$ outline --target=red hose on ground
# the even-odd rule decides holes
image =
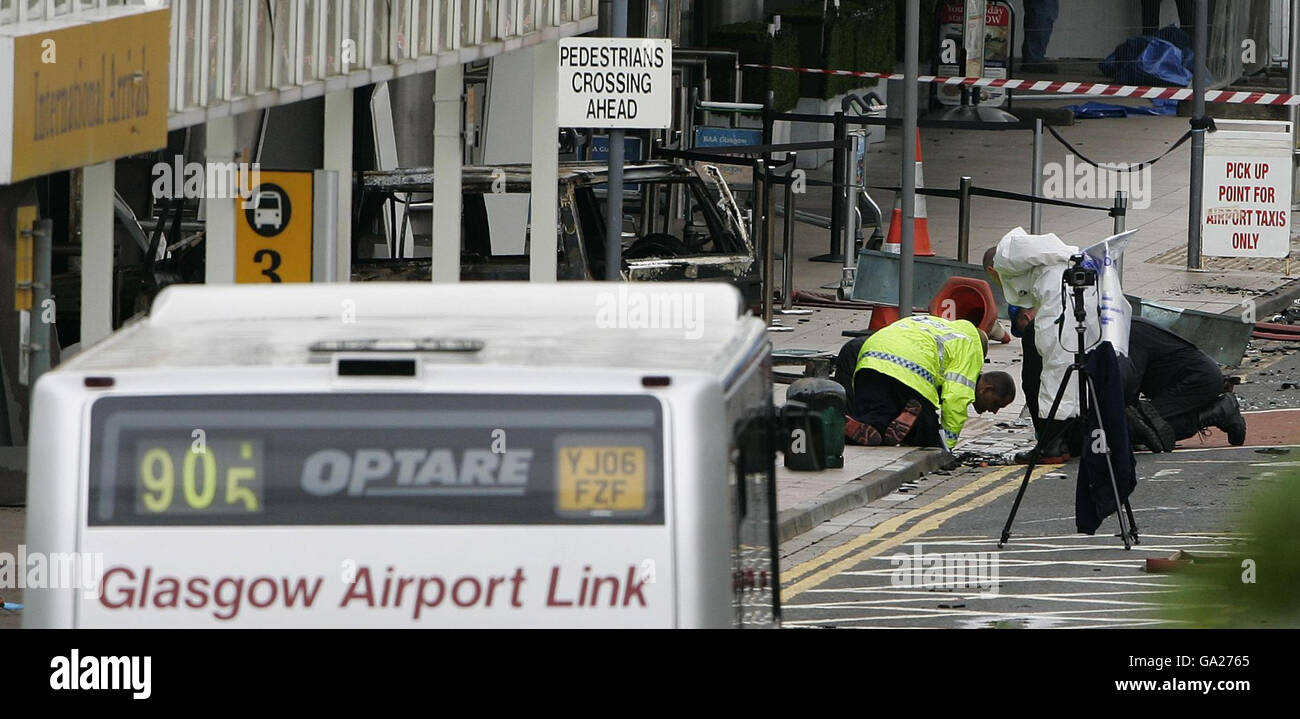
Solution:
[[[1295,341],[1300,342],[1300,326],[1269,322],[1257,322],[1252,333],[1252,338],[1279,341]]]

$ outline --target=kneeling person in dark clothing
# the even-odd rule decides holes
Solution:
[[[1006,372],[981,372],[987,347],[987,337],[966,320],[949,321],[930,316],[904,318],[864,339],[853,340],[842,349],[837,375],[848,391],[851,415],[846,418],[846,439],[855,444],[953,447],[967,418],[967,407],[973,404],[978,413],[995,412],[1011,403],[1015,397],[1015,384]]]
[[[1225,390],[1224,378],[1217,363],[1189,341],[1151,321],[1140,317],[1133,317],[1130,324],[1129,357],[1120,359],[1120,370],[1124,377],[1126,409],[1131,439],[1153,451],[1172,451],[1176,441],[1188,438],[1209,427],[1219,428],[1227,434],[1231,444],[1238,447],[1245,442],[1246,426],[1234,394]],[[1036,386],[1031,389],[1030,384],[1036,381],[1036,371],[1032,369],[1038,360],[1032,341],[1032,311],[1012,312],[1013,334],[1026,335],[1023,382],[1032,413],[1037,417]]]
[[[1130,431],[1138,441],[1153,451],[1172,451],[1175,441],[1189,438],[1205,428],[1216,427],[1225,432],[1233,446],[1245,444],[1246,424],[1234,394],[1225,390],[1225,380],[1218,364],[1191,342],[1147,319],[1133,316],[1130,326],[1129,363],[1121,362],[1121,370],[1125,375],[1125,397],[1130,407],[1129,414]]]

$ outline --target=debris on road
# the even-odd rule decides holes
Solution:
[[[1006,466],[1014,463],[1013,454],[1003,454],[972,451],[967,451],[956,454],[957,461],[963,465],[975,467]]]
[[[1150,573],[1168,573],[1182,571],[1196,567],[1208,567],[1228,565],[1237,562],[1233,557],[1223,556],[1194,555],[1181,549],[1166,558],[1146,558],[1145,563],[1145,572]]]

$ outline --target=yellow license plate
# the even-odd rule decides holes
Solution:
[[[646,449],[639,446],[580,446],[576,447],[560,447],[557,459],[558,494],[557,505],[561,512],[619,512],[642,511],[646,509]]]

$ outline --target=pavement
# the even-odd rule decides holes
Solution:
[[[1127,216],[1127,229],[1138,229],[1126,255],[1124,280],[1126,292],[1167,306],[1240,316],[1247,301],[1255,301],[1258,320],[1265,320],[1300,296],[1299,261],[1204,258],[1205,270],[1188,270],[1186,262],[1190,154],[1188,144],[1156,163]],[[777,495],[780,541],[818,541],[875,502],[882,502],[937,474],[939,452],[928,449],[849,447],[845,449],[845,468],[814,473],[788,471],[778,462]],[[1024,132],[922,130],[925,186],[956,189],[960,176],[970,175],[977,186],[1027,193],[1030,189],[1030,136]],[[1139,162],[1159,155],[1188,129],[1186,117],[1133,116],[1125,118],[1080,121],[1057,130],[1080,151],[1101,162]],[[771,334],[774,347],[836,353],[846,340],[841,331],[867,327],[870,311],[816,308],[809,315],[775,315],[774,323],[791,329]],[[1023,396],[997,415],[971,416],[957,450],[999,454],[1033,445],[1032,431],[1021,417]],[[1012,227],[1030,225],[1028,204],[978,197],[972,208],[970,258],[976,261]],[[811,291],[840,279],[840,265],[809,260],[829,249],[828,231],[797,223],[794,246],[794,287]],[[1104,213],[1045,206],[1042,229],[1057,233],[1065,243],[1086,246],[1112,235],[1113,220]],[[926,202],[932,249],[940,257],[956,256],[957,206],[955,201],[932,197]],[[891,129],[884,142],[872,145],[867,158],[868,185],[897,185],[901,132]],[[1006,370],[1019,377],[1019,339],[1008,345],[992,344],[988,368]],[[829,215],[829,189],[811,186],[797,201],[797,209]],[[1246,372],[1272,353],[1289,352],[1277,343],[1254,343],[1237,371]],[[1048,135],[1044,138],[1044,162],[1066,163],[1067,150]],[[873,197],[888,216],[894,198],[890,192],[873,191]],[[1260,398],[1242,409],[1267,409],[1276,399]],[[1107,206],[1110,200],[1076,196],[1063,198]],[[1035,109],[1062,106],[1070,101],[1033,102]],[[808,172],[811,178],[830,180],[829,168]],[[1292,235],[1292,256],[1300,259],[1300,235]],[[785,385],[778,384],[773,392],[778,406],[783,403]],[[1271,439],[1280,440],[1292,430],[1284,427]],[[1258,420],[1251,426],[1266,427],[1269,423]]]

